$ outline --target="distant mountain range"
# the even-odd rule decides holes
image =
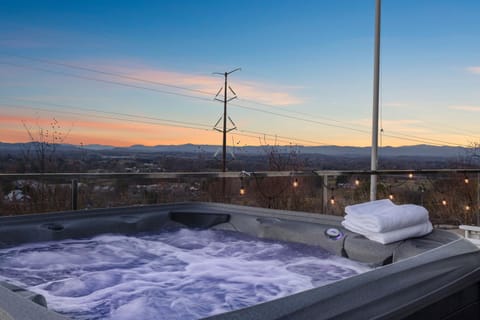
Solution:
[[[85,152],[87,151],[117,153],[121,154],[130,153],[213,153],[221,150],[221,146],[213,145],[196,145],[192,144],[176,145],[161,145],[155,146],[133,145],[129,147],[118,147],[94,144],[80,146],[67,144],[57,145],[57,152]],[[422,157],[445,158],[451,158],[466,157],[468,149],[461,147],[438,146],[424,145],[415,145],[413,146],[391,147],[383,147],[379,148],[379,157]],[[371,151],[370,147],[328,146],[278,146],[274,147],[277,152],[284,153],[295,151],[301,154],[319,154],[329,156],[356,157],[369,157]],[[247,154],[251,155],[260,154],[264,154],[273,148],[270,146],[242,146],[240,147],[228,147],[230,152],[233,148],[236,155]],[[33,143],[4,143],[0,142],[0,153],[17,153],[34,148]]]

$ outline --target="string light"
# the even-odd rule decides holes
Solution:
[[[443,199],[442,202],[441,202],[443,206],[446,206],[447,204],[447,200],[445,199]]]
[[[412,179],[413,177],[413,173],[409,173],[408,176],[408,178]]]
[[[334,188],[331,188],[332,197],[331,195],[330,200],[330,204],[333,205],[335,204],[335,198],[333,194],[334,190]]]
[[[243,176],[240,177],[241,186],[239,192],[241,196],[245,195],[246,191],[243,184]]]
[[[466,176],[465,175],[464,182],[466,184],[470,183],[469,182],[469,178]]]
[[[355,185],[358,186],[360,185],[360,181],[357,177],[355,180]]]
[[[297,177],[293,182],[292,185],[295,189],[296,188],[300,185],[299,184]]]
[[[390,193],[388,197],[391,201],[392,199],[393,201],[394,197],[393,193]]]
[[[466,211],[468,211],[472,208],[468,205],[466,205],[465,208]]]

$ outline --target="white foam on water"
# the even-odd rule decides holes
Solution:
[[[181,230],[139,236],[103,235],[87,240],[71,240],[31,244],[0,250],[0,279],[8,280],[45,296],[50,308],[76,319],[196,319],[257,304],[323,285],[370,270],[367,266],[330,254],[321,248],[297,244],[259,240],[239,233],[222,231],[179,229]]]

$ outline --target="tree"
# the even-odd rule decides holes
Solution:
[[[299,181],[298,177],[267,177],[259,176],[254,174],[252,178],[252,187],[254,188],[258,203],[262,206],[271,208],[294,209],[303,208],[302,196],[298,189]],[[283,147],[278,145],[276,138],[273,145],[268,145],[264,137],[262,145],[267,158],[267,167],[269,171],[299,171],[303,166],[299,158],[299,151],[297,147],[292,145]],[[303,193],[307,192],[305,185],[300,182],[301,188]],[[295,186],[292,182],[296,182]]]
[[[24,158],[27,164],[27,168],[30,167],[31,172],[39,172],[43,173],[49,170],[55,171],[57,162],[56,153],[58,145],[64,143],[69,134],[71,129],[63,132],[57,119],[55,117],[50,123],[48,128],[41,127],[38,122],[34,128],[27,125],[26,121],[22,121],[23,126],[27,132],[30,142],[24,149]]]

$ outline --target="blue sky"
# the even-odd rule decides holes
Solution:
[[[119,145],[142,144],[221,143],[221,135],[211,129],[222,113],[222,104],[213,101],[213,96],[223,85],[222,77],[211,75],[238,67],[243,69],[231,75],[229,83],[238,95],[228,110],[238,129],[229,136],[229,143],[242,144],[369,145],[372,108],[374,0],[302,1],[1,1],[0,24],[0,109],[2,113],[0,141],[28,141],[25,126],[35,132],[57,118],[63,130],[69,132],[66,142],[78,144],[102,143]],[[381,83],[381,145],[435,144],[440,145],[467,145],[480,139],[476,121],[480,111],[480,23],[478,17],[480,2],[463,0],[382,1]]]

